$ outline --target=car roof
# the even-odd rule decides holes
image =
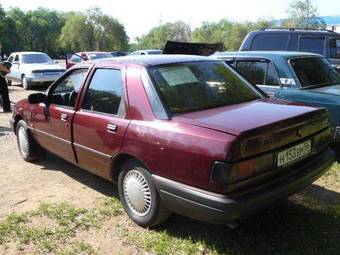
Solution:
[[[81,51],[83,52],[78,52],[74,54],[84,54],[82,53],[86,54],[90,54],[103,53],[108,53],[110,52],[100,51]]]
[[[106,64],[115,63],[134,64],[144,66],[153,66],[167,64],[181,63],[185,62],[206,61],[211,61],[212,59],[207,57],[188,55],[129,55],[127,56],[126,56],[111,58],[93,60],[92,62],[95,63]]]
[[[335,32],[337,31],[325,30],[321,30],[323,29],[317,30],[308,29],[290,28],[266,28],[268,29],[263,29],[251,31],[251,33],[257,33],[255,34],[266,33],[283,33],[302,34],[323,34],[340,35],[340,33]]]
[[[41,52],[28,51],[24,51],[22,52],[13,52],[10,54],[45,54],[47,53]]]
[[[212,55],[212,57],[243,57],[264,58],[287,58],[285,59],[296,57],[322,57],[321,55],[314,53],[305,52],[285,51],[240,51],[236,52],[223,52]]]

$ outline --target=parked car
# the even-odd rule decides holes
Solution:
[[[117,57],[124,56],[128,55],[128,53],[121,51],[112,51],[108,53],[112,54],[111,55],[111,57]]]
[[[9,87],[13,81],[21,82],[24,89],[28,90],[33,86],[37,84],[41,84],[46,83],[50,84],[60,77],[65,71],[65,69],[59,65],[53,62],[53,61],[47,54],[40,52],[14,52],[8,57],[7,62],[12,64],[11,68],[11,72],[6,76],[8,81]]]
[[[240,51],[298,51],[315,53],[320,54],[326,57],[335,68],[340,68],[340,34],[329,30],[308,30],[289,28],[282,28],[278,29],[263,29],[250,32],[245,38],[240,48]]]
[[[332,143],[334,143],[334,148],[338,150],[336,144],[339,144],[340,149],[340,75],[330,64],[324,57],[318,54],[297,52],[277,52],[273,51],[265,52],[261,51],[257,52],[247,52],[228,52],[216,54],[219,59],[223,59],[254,85],[256,85],[270,96],[277,98],[300,102],[315,106],[321,106],[327,108],[330,114],[330,125],[332,136]]]
[[[131,52],[130,55],[157,55],[162,54],[162,50],[148,49],[150,50],[139,50]]]
[[[110,53],[106,52],[94,51],[90,51],[92,52],[78,52],[74,54],[68,54],[67,58],[66,59],[66,65],[67,69],[76,64],[81,62],[99,59],[106,58],[111,58],[113,57]]]
[[[118,184],[119,196],[125,210],[132,220],[142,226],[153,226],[167,219],[171,211],[203,221],[222,224],[233,222],[286,197],[310,184],[322,175],[333,163],[333,153],[328,147],[330,133],[328,125],[328,114],[326,110],[268,98],[222,61],[196,56],[162,55],[158,56],[132,56],[82,63],[71,68],[44,93],[33,94],[15,105],[11,123],[17,138],[20,153],[26,161],[32,161],[43,155],[43,151],[47,150],[91,172]]]

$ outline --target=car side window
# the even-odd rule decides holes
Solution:
[[[54,88],[51,94],[51,103],[58,105],[65,106],[74,107],[75,101],[81,87],[81,86],[85,80],[88,70],[87,68],[80,68],[82,69],[77,69],[73,71],[68,75],[58,82],[58,84]]]
[[[336,37],[338,38],[330,38],[329,41],[330,57],[331,58],[335,58],[340,59],[340,37]]]
[[[13,60],[14,56],[12,55],[11,54],[7,61],[11,63],[13,62]]]
[[[254,51],[259,50],[257,51],[270,50],[286,50],[287,46],[288,38],[288,34],[275,34],[271,33],[269,34],[260,34],[256,35],[253,41],[251,46],[251,50]]]
[[[84,100],[82,105],[82,109],[92,111],[108,114],[116,115],[120,116],[124,116],[125,112],[124,104],[122,74],[120,70],[114,69],[108,69],[100,68],[95,71],[85,95]]]
[[[265,61],[238,61],[236,67],[237,71],[254,85],[262,85],[279,86],[278,78],[275,67],[271,62]]]
[[[15,55],[14,62],[19,62],[19,55],[17,55],[19,54]]]
[[[324,44],[325,38],[323,37],[316,38],[310,37],[300,37],[299,44],[299,51],[315,53],[319,54],[324,55]]]

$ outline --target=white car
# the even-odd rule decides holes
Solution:
[[[53,62],[53,61],[47,54],[40,52],[15,52],[9,56],[7,61],[12,64],[11,71],[6,77],[8,81],[8,85],[11,85],[12,81],[20,82],[25,90],[30,89],[34,84],[51,83],[57,79],[65,72],[65,68]]]
[[[130,55],[155,55],[162,54],[162,50],[150,49],[148,50],[138,50],[130,53]]]

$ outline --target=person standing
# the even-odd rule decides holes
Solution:
[[[3,62],[0,62],[0,94],[2,101],[3,111],[6,112],[11,112],[10,105],[9,94],[8,89],[7,82],[4,76],[11,71],[4,65],[3,66]]]

